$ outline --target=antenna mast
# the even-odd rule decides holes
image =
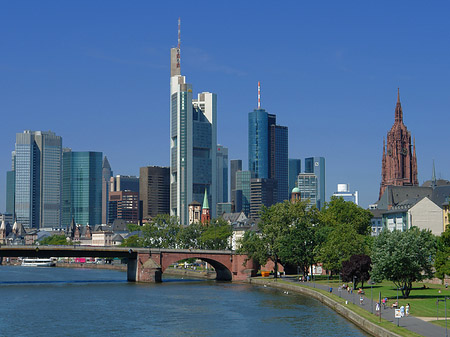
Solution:
[[[178,37],[177,54],[177,68],[180,68],[180,58],[181,60],[180,54],[181,36],[181,20],[179,16],[178,23]]]
[[[258,109],[262,108],[261,107],[261,102],[260,87],[260,83],[258,80]]]

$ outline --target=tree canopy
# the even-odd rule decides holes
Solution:
[[[364,282],[370,280],[370,272],[372,268],[371,266],[372,262],[370,256],[363,254],[357,255],[352,255],[348,261],[342,262],[342,277],[343,281],[348,282],[353,282],[353,288],[355,288],[360,281],[364,288]]]
[[[435,276],[443,280],[447,276],[445,275],[450,275],[450,226],[446,231],[441,234],[437,241],[437,250],[435,262]]]
[[[382,231],[380,235],[374,240],[374,244],[372,252],[372,258],[373,268],[371,276],[376,282],[380,282],[384,279],[392,281],[398,289],[402,289],[402,294],[404,298],[408,297],[412,288],[412,282],[419,281],[433,277],[432,264],[436,251],[436,241],[434,236],[430,231],[413,228],[403,232],[399,231],[391,232],[387,230]]]
[[[42,245],[69,245],[73,244],[72,241],[68,240],[67,240],[65,235],[51,235],[53,236],[48,236],[39,241],[39,244]]]

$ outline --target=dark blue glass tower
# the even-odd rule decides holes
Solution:
[[[269,178],[270,159],[269,150],[269,114],[263,109],[256,109],[248,114],[248,150],[249,170],[253,172],[256,178]]]

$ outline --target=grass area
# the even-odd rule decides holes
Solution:
[[[405,328],[400,326],[400,327],[384,319],[381,319],[381,323],[379,317],[374,315],[362,308],[357,305],[353,305],[352,303],[345,304],[345,300],[335,295],[331,294],[327,291],[321,289],[315,288],[314,290],[326,296],[343,305],[365,319],[375,324],[399,335],[409,337],[417,337],[422,336]],[[284,280],[278,279],[277,283],[284,283],[290,285],[295,285],[301,287],[307,287],[301,283],[294,283]],[[327,283],[325,282],[319,282],[322,283]],[[273,281],[273,279],[270,280]]]
[[[450,297],[450,288],[446,289],[444,285],[440,285],[419,283],[414,283],[410,295],[406,300],[402,298],[401,290],[398,291],[399,301],[399,306],[410,304],[410,314],[417,317],[437,317],[437,309],[436,300],[439,299],[443,300],[445,296]],[[397,299],[397,291],[395,285],[391,282],[386,281],[373,285],[372,289],[374,300],[379,298],[379,294],[381,293],[381,298],[387,297],[388,299],[387,306],[391,306]],[[337,280],[318,280],[317,283],[328,285],[338,288],[344,282]],[[445,317],[443,302],[439,302],[439,308],[438,312],[440,319]],[[370,298],[371,294],[371,289],[370,285],[366,284],[364,286],[365,295]],[[450,299],[447,304],[450,306]],[[425,284],[426,288],[423,288]]]
[[[438,320],[440,321],[433,320],[435,321],[430,321],[430,323],[437,325],[444,328],[446,327],[446,324],[445,320]],[[447,327],[450,333],[450,318],[447,322]]]

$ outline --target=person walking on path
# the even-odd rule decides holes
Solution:
[[[378,302],[377,301],[375,306],[376,316],[379,316],[380,312],[380,303]]]
[[[405,313],[407,317],[408,315],[409,317],[410,305],[408,302],[405,309]]]
[[[363,299],[364,301],[362,294],[360,297],[360,305],[363,305]]]

